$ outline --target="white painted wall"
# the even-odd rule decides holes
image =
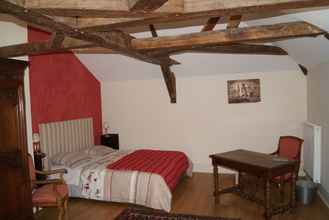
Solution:
[[[329,104],[328,100],[329,88],[329,62],[318,65],[311,69],[308,78],[307,82],[308,90],[308,120],[311,122],[322,126],[322,164],[321,171],[322,169],[321,180],[321,185],[320,189],[326,198],[329,204],[329,162],[328,158],[329,152]]]
[[[200,63],[192,68],[181,69],[178,75],[186,75],[190,72],[198,72],[203,71],[204,76],[177,77],[178,104],[170,104],[166,88],[162,79],[102,82],[102,102],[103,120],[109,122],[112,131],[120,133],[120,147],[124,149],[137,147],[157,147],[163,149],[174,149],[186,152],[194,162],[196,171],[211,171],[209,154],[241,148],[263,152],[273,152],[276,148],[279,135],[302,135],[302,123],[307,119],[306,94],[306,77],[297,70],[241,74],[231,74],[207,75],[209,65]],[[228,104],[227,91],[227,80],[243,79],[260,78],[261,84],[262,102],[253,104]],[[130,69],[137,74],[136,70]],[[220,68],[215,70],[220,72]]]
[[[20,22],[9,17],[4,16],[0,16],[0,28],[1,32],[0,37],[0,46],[3,46],[15,44],[26,43],[27,41],[27,30],[26,25]],[[29,72],[27,67],[24,78],[25,94],[26,119],[27,125],[27,132],[28,146],[28,150],[32,155],[33,149],[32,138],[32,134],[31,111],[30,97],[29,76]],[[27,57],[20,57],[16,59],[28,60],[27,59]]]

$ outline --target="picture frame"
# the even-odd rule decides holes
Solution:
[[[260,79],[247,79],[245,80],[230,80],[227,82],[228,86],[228,103],[230,104],[245,103],[254,103],[261,102],[261,96]]]

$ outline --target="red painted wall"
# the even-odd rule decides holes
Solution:
[[[38,125],[42,123],[76,119],[81,118],[92,117],[94,126],[95,143],[99,144],[102,131],[101,104],[101,98],[100,83],[78,59],[73,53],[56,54],[33,56],[29,56],[30,66],[29,70],[30,76],[30,82],[31,104],[33,132],[38,132]],[[29,42],[38,42],[48,40],[50,36],[46,33],[35,29],[29,28],[28,35]]]

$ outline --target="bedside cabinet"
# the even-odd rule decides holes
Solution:
[[[119,134],[105,134],[101,136],[101,144],[105,146],[112,147],[110,148],[117,149],[118,151],[119,147]]]
[[[43,171],[44,168],[43,163],[43,158],[47,157],[46,156],[46,154],[41,152],[34,152],[34,159],[35,169],[41,171]],[[46,176],[44,175],[36,174],[36,179],[39,180],[45,180],[46,178]]]

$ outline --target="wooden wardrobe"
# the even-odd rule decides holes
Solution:
[[[23,61],[3,59],[0,58],[0,219],[13,220],[24,220],[33,219],[31,195],[31,187],[29,175],[27,155],[28,153],[26,131],[25,106],[24,97],[24,71],[28,64]]]

